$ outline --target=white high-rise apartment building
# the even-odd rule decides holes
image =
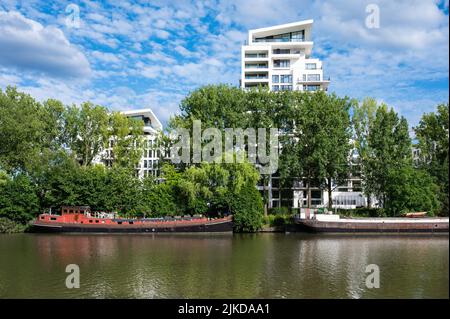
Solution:
[[[306,20],[297,22],[251,30],[249,31],[247,43],[242,46],[241,59],[241,77],[240,86],[245,89],[260,86],[267,87],[273,91],[293,90],[304,91],[327,91],[330,82],[329,78],[324,77],[322,61],[311,56],[313,46],[312,35],[313,20]],[[268,187],[269,207],[289,206],[294,208],[305,207],[307,203],[307,190],[302,180],[295,180],[290,188],[282,188],[278,174],[274,174],[270,178]],[[333,206],[340,208],[353,208],[366,205],[366,199],[362,191],[361,179],[350,175],[348,180],[342,185],[333,185],[334,189],[332,194]],[[314,207],[328,207],[328,192],[314,185],[311,192],[311,202]],[[263,190],[262,185],[258,189]]]
[[[272,91],[287,90],[314,91],[321,90],[327,90],[330,81],[324,77],[322,63],[319,59],[311,58],[313,43],[311,39],[311,35],[313,20],[303,21],[263,28],[250,30],[248,36],[247,44],[242,46],[241,85],[242,88],[248,88],[260,86],[269,87]]]

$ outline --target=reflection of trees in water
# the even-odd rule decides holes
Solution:
[[[266,259],[265,276],[262,283],[262,296],[271,296],[278,298],[361,298],[381,297],[404,298],[430,296],[443,297],[442,292],[448,296],[448,237],[443,238],[415,237],[406,236],[402,238],[390,236],[382,237],[362,237],[322,235],[308,235],[293,234],[268,241]],[[367,289],[365,285],[366,274],[365,269],[368,264],[376,264],[380,266],[381,276],[381,289]],[[443,252],[447,252],[443,258]]]
[[[365,269],[368,264],[369,255],[367,242],[363,240],[349,241],[349,238],[342,237],[340,238],[325,236],[319,237],[315,236],[305,240],[300,240],[298,246],[298,264],[299,274],[298,279],[306,298],[313,298],[360,298],[365,285]]]
[[[296,234],[260,234],[210,235],[199,234],[111,235],[22,235],[4,237],[0,243],[0,251],[5,258],[0,259],[0,296],[17,297],[105,297],[164,298],[169,297],[192,298],[198,297],[209,298],[229,297],[246,298],[312,298],[423,297],[448,297],[448,236],[437,237],[387,236],[383,237],[369,236],[364,237]],[[81,289],[65,289],[65,266],[71,263],[79,264],[81,272]],[[381,273],[381,288],[369,290],[365,286],[365,267],[371,263],[379,265]]]

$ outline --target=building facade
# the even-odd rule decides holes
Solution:
[[[243,88],[250,88],[259,86],[268,87],[271,91],[289,90],[312,91],[323,90],[327,90],[330,81],[329,78],[324,78],[322,62],[318,59],[312,58],[311,56],[313,44],[311,35],[313,20],[307,20],[298,22],[257,29],[249,31],[246,45],[242,45],[241,58],[241,75],[240,86]]]

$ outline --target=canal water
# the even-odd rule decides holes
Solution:
[[[0,235],[0,298],[237,298],[449,298],[449,236],[359,236],[264,233],[258,234],[213,235],[209,234],[98,235],[17,234],[13,235]],[[65,284],[68,275],[65,271],[68,264],[77,264],[80,270],[80,288],[68,289]],[[380,272],[380,288],[366,288],[366,267],[371,264],[377,265]]]

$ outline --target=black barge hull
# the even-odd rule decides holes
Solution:
[[[169,233],[178,232],[182,233],[191,232],[195,233],[206,232],[232,232],[233,228],[233,221],[225,221],[227,222],[212,223],[193,225],[161,226],[138,226],[134,227],[112,226],[88,225],[54,225],[34,223],[31,227],[30,232],[39,233]]]

